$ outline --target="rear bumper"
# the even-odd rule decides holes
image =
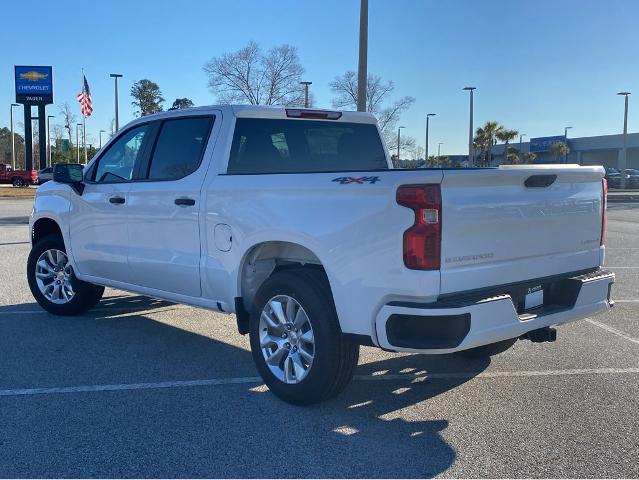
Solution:
[[[437,354],[454,352],[517,337],[537,328],[566,323],[604,312],[612,306],[611,287],[615,280],[614,273],[602,270],[586,274],[556,279],[544,285],[544,306],[524,312],[518,306],[521,300],[512,286],[504,293],[482,298],[469,296],[448,299],[429,304],[402,302],[392,302],[382,307],[377,316],[375,326],[379,347],[394,351]]]

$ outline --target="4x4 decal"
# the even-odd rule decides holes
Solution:
[[[377,176],[367,176],[363,177],[357,177],[359,178],[351,177],[339,177],[332,180],[333,182],[337,182],[343,185],[348,184],[354,183],[359,184],[367,183],[374,184],[381,179]]]

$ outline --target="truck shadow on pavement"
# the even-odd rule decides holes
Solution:
[[[46,314],[22,314],[13,322],[1,313],[15,311],[18,305],[0,307],[1,329],[0,351],[4,350],[0,389],[126,384],[226,378],[245,380],[225,385],[15,396],[0,396],[3,430],[0,434],[0,476],[5,477],[377,477],[432,477],[450,468],[457,454],[441,435],[449,423],[438,415],[437,404],[428,401],[465,383],[488,366],[489,360],[471,361],[452,356],[399,355],[359,365],[355,379],[339,397],[312,407],[295,407],[278,400],[257,380],[246,338],[237,334],[232,316],[224,327],[208,313],[141,296],[113,296],[104,298],[97,308],[80,317],[57,317]],[[179,326],[164,323],[162,315],[174,315],[179,310]],[[202,333],[202,322],[215,326],[216,339]]]

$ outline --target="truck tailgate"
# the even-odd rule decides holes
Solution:
[[[445,170],[442,182],[442,219],[441,294],[465,291],[589,269],[600,265],[602,254],[600,239],[602,223],[602,187],[603,167],[555,166],[522,166],[472,170]]]

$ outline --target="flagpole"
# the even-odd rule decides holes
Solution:
[[[87,161],[87,154],[86,133],[86,116],[87,115],[83,114],[83,136],[84,158],[84,162],[85,166],[88,162]],[[85,77],[84,70],[82,67],[82,86],[84,92],[84,85]]]
[[[83,136],[84,156],[84,163],[86,166],[87,162],[87,153],[86,134],[86,116],[83,115]]]

